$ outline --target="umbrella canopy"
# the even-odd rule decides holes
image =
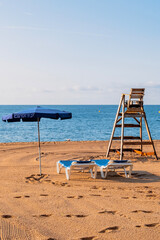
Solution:
[[[2,116],[2,121],[9,122],[20,122],[21,120],[24,122],[37,122],[38,124],[38,133],[39,151],[39,158],[40,174],[41,176],[41,158],[40,139],[39,122],[41,118],[59,119],[63,120],[72,118],[72,113],[64,111],[53,109],[41,108],[43,107],[38,106],[32,109],[26,110],[20,112],[14,113],[7,115]]]
[[[14,113],[7,115],[2,116],[2,120],[4,121],[11,122],[17,122],[21,121],[21,120],[26,122],[26,121],[30,122],[35,121],[40,121],[41,118],[60,119],[58,118],[62,119],[60,120],[68,119],[72,118],[72,113],[64,111],[62,111],[54,109],[49,109],[43,108],[39,106],[36,107],[32,109],[25,110],[20,112]]]

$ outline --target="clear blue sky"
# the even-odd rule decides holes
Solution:
[[[145,104],[160,104],[160,0],[153,0],[81,0],[0,0],[0,104],[109,104],[118,104],[120,99],[121,93],[129,93],[131,87],[146,87]]]

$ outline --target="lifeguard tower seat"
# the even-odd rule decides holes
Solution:
[[[129,100],[127,102],[127,112],[135,112],[133,111],[138,112],[136,111],[140,112],[143,111],[143,99],[145,90],[143,87],[142,89],[132,88],[130,93],[129,96]]]

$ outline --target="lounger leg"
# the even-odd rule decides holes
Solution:
[[[58,161],[57,163],[57,173],[60,174],[61,172],[62,166]]]
[[[97,166],[95,166],[94,169],[94,174],[93,172],[93,168],[90,168],[91,177],[95,179],[97,175]]]
[[[106,178],[108,174],[109,166],[107,166],[106,169],[105,173],[104,178]],[[115,172],[115,169],[114,170]]]
[[[105,178],[105,177],[106,173],[105,175],[103,169],[105,168],[101,167],[100,166],[101,177],[104,178]]]
[[[100,167],[101,176],[102,178],[106,178],[108,173],[108,167],[103,168],[105,167]],[[104,171],[105,168],[105,173]]]
[[[129,176],[128,176],[130,179],[132,171],[133,167],[131,164],[129,172]]]
[[[65,170],[66,172],[66,177],[68,181],[70,179],[70,175],[71,169],[70,168],[66,168]]]
[[[128,178],[128,175],[125,167],[123,168],[125,173],[125,177]]]
[[[57,163],[57,172],[59,175],[60,171],[60,165],[58,161]]]
[[[128,166],[130,167],[128,175],[126,169],[125,168],[124,166],[125,176],[126,178],[130,178],[131,176],[132,171],[133,167],[134,166]]]

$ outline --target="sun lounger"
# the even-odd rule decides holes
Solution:
[[[99,160],[93,160],[98,167],[100,167],[101,176],[102,178],[106,178],[107,175],[109,170],[122,169],[120,168],[124,169],[126,179],[127,178],[131,177],[131,176],[133,165],[130,160],[120,160],[122,161],[117,160],[101,159]],[[129,173],[127,173],[126,168],[129,167]]]
[[[70,178],[71,172],[74,170],[82,171],[86,170],[86,169],[90,171],[91,175],[92,178],[96,178],[97,174],[97,163],[96,165],[94,161],[75,161],[69,160],[67,161],[61,160],[57,162],[57,173],[60,173],[62,168],[65,168],[66,176],[67,180],[71,179]],[[93,171],[94,168],[94,173]]]

